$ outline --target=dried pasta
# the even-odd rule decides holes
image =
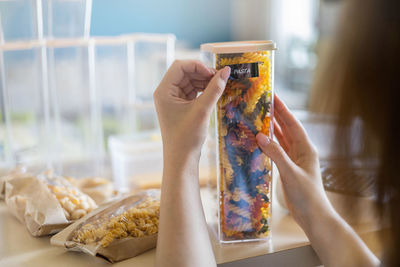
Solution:
[[[158,233],[160,201],[149,197],[142,202],[134,207],[130,208],[118,215],[109,217],[107,216],[100,218],[93,222],[88,223],[84,225],[74,233],[72,240],[78,243],[86,244],[97,243],[104,247],[108,247],[114,240],[129,237],[140,237],[149,236]]]
[[[96,208],[97,208],[97,205],[91,197],[81,191],[67,179],[63,177],[53,175],[51,170],[43,175],[38,176],[47,186],[49,190],[54,196],[58,201],[63,210],[65,216],[67,220],[77,220],[84,216]]]
[[[219,210],[221,241],[261,239],[268,237],[269,233],[271,177],[271,162],[261,151],[257,144],[255,136],[259,131],[271,136],[271,114],[270,110],[272,99],[271,51],[262,51],[260,52],[253,52],[229,54],[216,54],[216,68],[220,69],[226,66],[230,66],[232,71],[238,68],[238,64],[255,65],[256,75],[252,76],[242,76],[232,77],[232,73],[225,90],[217,105],[217,119],[220,178],[219,188],[220,192]]]

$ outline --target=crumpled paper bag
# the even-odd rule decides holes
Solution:
[[[58,232],[73,222],[74,217],[71,217],[64,205],[63,198],[76,200],[77,205],[69,203],[74,210],[78,209],[80,204],[86,204],[86,209],[80,208],[79,212],[83,214],[76,218],[82,217],[97,206],[91,198],[80,191],[62,177],[58,177],[54,176],[50,173],[46,173],[38,176],[19,177],[8,180],[5,184],[5,200],[9,211],[15,215],[27,228],[30,233],[34,236],[40,236],[57,233]],[[74,191],[76,195],[70,195],[67,191],[63,191],[64,187]],[[82,202],[76,196],[82,197],[90,202],[90,205]],[[49,188],[53,188],[56,192],[52,192]]]
[[[25,224],[29,232],[34,236],[39,236],[56,233],[73,222],[66,220],[63,210],[55,196],[50,192],[46,184],[35,177],[27,177],[25,178],[15,178],[6,182],[6,195],[5,199],[9,210],[12,213],[24,224]]]
[[[17,166],[16,168],[12,170],[8,173],[7,174],[0,177],[0,199],[4,199],[5,197],[5,186],[6,182],[15,178],[20,178],[33,177],[33,174],[26,172],[26,169],[22,166]]]

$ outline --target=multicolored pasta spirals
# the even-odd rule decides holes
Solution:
[[[268,237],[270,229],[269,220],[270,216],[271,178],[271,161],[263,154],[258,146],[255,137],[259,131],[270,136],[272,130],[271,126],[272,78],[272,60],[270,51],[227,54],[216,54],[216,68],[220,69],[226,66],[233,68],[238,64],[256,63],[258,71],[256,75],[244,78],[231,78],[228,82],[225,90],[217,105],[217,115],[219,162],[219,210],[221,241],[227,241],[261,239]]]

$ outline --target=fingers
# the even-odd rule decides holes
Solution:
[[[202,94],[198,99],[197,102],[198,102],[200,106],[205,107],[210,110],[214,107],[225,89],[226,84],[230,74],[230,69],[229,67],[225,67],[217,72],[211,80],[208,85],[204,90]]]
[[[186,99],[188,100],[192,100],[196,98],[199,91],[201,91],[200,89],[196,89],[195,87],[195,89],[190,92],[190,93],[186,95]]]
[[[176,60],[171,66],[165,75],[163,81],[176,86],[180,86],[185,77],[192,79],[203,80],[208,80],[214,75],[214,71],[206,66],[201,61],[195,60]]]
[[[154,93],[164,95],[166,92],[173,96],[181,98],[183,96],[186,100],[185,96],[192,95],[196,95],[191,91],[200,89],[202,90],[206,87],[210,80],[215,74],[215,70],[206,66],[201,62],[197,60],[176,60],[171,66],[166,73],[163,78],[158,88],[168,88],[170,91],[161,90],[161,93],[159,89]]]
[[[275,93],[274,100],[274,115],[282,131],[283,135],[288,137],[288,142],[305,143],[309,143],[309,139],[307,134],[305,130],[301,124],[294,116],[289,110],[279,97]]]
[[[262,151],[270,158],[274,161],[278,168],[280,173],[286,175],[290,175],[291,172],[294,167],[294,163],[292,161],[280,145],[273,141],[265,135],[261,133],[258,133],[256,137],[257,142]]]
[[[281,128],[280,127],[276,121],[275,118],[273,122],[274,124],[274,134],[277,139],[279,143],[285,151],[287,154],[289,151],[289,144],[282,132]]]
[[[180,86],[180,87],[186,95],[189,95],[193,93],[193,91],[196,91],[196,93],[204,90],[208,84],[210,80],[211,79],[203,80],[199,80],[193,79],[191,80],[187,75],[182,83],[183,84],[184,82],[184,86]]]
[[[194,79],[211,78],[215,73],[215,71],[207,67],[205,64],[198,60],[185,60],[181,61],[177,61],[181,64],[181,67],[183,71]]]
[[[185,95],[189,94],[194,88],[189,77],[188,76],[184,76],[184,77],[181,81],[177,87],[178,88],[182,90]]]
[[[195,79],[191,80],[191,85],[192,83],[193,87],[198,88],[205,89],[209,82],[209,80],[198,80]]]

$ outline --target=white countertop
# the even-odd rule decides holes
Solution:
[[[298,226],[286,210],[281,207],[276,199],[273,200],[271,231],[272,235],[270,242],[254,242],[230,244],[219,244],[210,229],[210,234],[216,259],[219,266],[231,267],[240,266],[317,266],[321,264],[302,229]],[[59,247],[50,246],[50,237],[32,237],[25,228],[8,210],[4,202],[0,200],[0,266],[55,266],[59,267],[66,266],[82,267],[87,266],[109,266],[109,263],[101,259],[77,252],[71,252]],[[155,248],[136,257],[114,264],[116,266],[154,266]],[[364,234],[364,238],[375,251],[376,238],[370,234],[375,233],[376,229],[364,225],[355,229]]]
[[[108,262],[82,253],[65,251],[63,248],[50,246],[50,237],[32,237],[25,228],[8,210],[3,200],[0,204],[0,233],[1,237],[0,248],[0,266],[73,266],[77,267],[84,266],[110,266]],[[309,242],[303,232],[286,212],[276,204],[273,209],[274,215],[274,219],[271,232],[274,233],[270,242],[256,242],[236,244],[231,244],[219,245],[212,233],[213,246],[216,259],[219,264],[270,254],[296,248],[302,248],[308,256],[296,260],[306,263],[318,263],[318,259],[309,246]],[[153,266],[154,262],[155,250],[154,249],[134,258],[114,264],[116,266]],[[293,249],[292,253],[299,253]]]

